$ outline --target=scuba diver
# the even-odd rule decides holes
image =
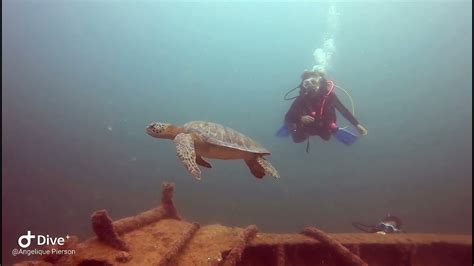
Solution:
[[[286,137],[290,135],[295,143],[300,143],[306,140],[311,136],[317,135],[327,142],[332,135],[338,140],[347,145],[351,145],[357,140],[357,136],[344,128],[339,128],[336,123],[336,109],[354,126],[356,127],[360,135],[367,135],[368,131],[341,102],[334,92],[335,88],[340,88],[335,85],[334,82],[325,78],[323,73],[318,71],[305,71],[301,77],[302,80],[299,86],[289,91],[285,96],[285,100],[295,99],[285,116],[284,124],[276,134],[280,137]],[[287,98],[288,94],[300,87],[299,97]],[[309,150],[309,141],[307,147],[307,153]]]
[[[352,225],[356,228],[362,231],[369,233],[377,233],[381,234],[392,233],[402,233],[401,227],[402,223],[400,219],[400,218],[397,217],[389,214],[377,224],[375,225],[366,225],[362,223],[357,222],[353,222]]]

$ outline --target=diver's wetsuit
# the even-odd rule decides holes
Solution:
[[[337,109],[352,125],[356,126],[360,123],[345,106],[339,100],[335,93],[332,93],[327,96],[324,105],[322,120],[320,116],[321,105],[325,95],[315,96],[311,98],[309,96],[301,95],[296,98],[292,104],[285,117],[285,122],[291,133],[293,141],[297,143],[302,142],[307,139],[309,135],[318,135],[325,140],[329,140],[334,130],[331,126],[331,124],[336,122],[336,114],[335,110]],[[301,117],[305,115],[310,115],[316,118],[314,122],[307,124],[301,123]]]

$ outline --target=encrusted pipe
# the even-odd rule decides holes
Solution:
[[[113,223],[115,230],[119,235],[135,230],[144,226],[158,221],[162,219],[168,218],[181,220],[173,203],[172,199],[174,192],[174,183],[163,182],[162,187],[162,191],[161,206],[141,213],[135,216],[121,219],[114,222]]]
[[[173,258],[177,257],[181,251],[186,245],[189,241],[194,235],[196,231],[200,228],[200,225],[196,223],[193,223],[190,229],[184,234],[175,242],[164,256],[157,265],[160,266],[169,265]]]
[[[416,245],[412,244],[404,244],[406,245],[398,244],[397,247],[400,253],[400,264],[405,265],[415,265],[413,258],[415,257],[416,251],[417,250]]]
[[[95,233],[100,241],[114,248],[125,251],[129,251],[129,247],[118,235],[112,223],[112,220],[108,214],[106,210],[100,210],[93,213],[92,218],[92,226]]]
[[[285,266],[286,264],[286,259],[285,248],[283,244],[278,244],[280,245],[277,245],[276,255],[277,259],[277,266]]]
[[[113,222],[113,225],[117,234],[121,235],[125,233],[133,231],[144,226],[160,220],[167,217],[166,211],[160,206],[159,208],[155,208],[141,213],[135,216],[125,218],[117,220],[118,221]]]
[[[162,191],[161,206],[141,213],[135,216],[125,218],[112,222],[112,220],[109,216],[106,210],[96,211],[92,216],[92,226],[99,240],[120,250],[128,251],[128,247],[118,236],[132,231],[165,218],[171,218],[180,220],[181,218],[178,214],[172,199],[174,192],[174,183],[163,182],[162,187]]]
[[[76,250],[77,246],[79,242],[79,238],[76,236],[69,236],[67,240],[65,241],[64,245],[54,245],[48,246],[47,245],[46,250],[50,250],[51,254],[43,255],[42,258],[43,261],[58,265],[66,265],[69,260],[72,259],[72,256],[64,253],[62,252],[69,250]],[[51,253],[53,249],[60,251],[55,254]]]
[[[181,218],[178,213],[175,207],[172,198],[173,200],[174,188],[174,183],[167,182],[163,182],[162,185],[162,189],[161,208],[162,206],[166,213],[166,218],[170,218],[174,219],[181,220]]]
[[[240,262],[242,254],[247,244],[255,237],[258,232],[258,228],[254,225],[250,225],[244,230],[242,238],[240,243],[233,248],[232,249],[221,263],[220,265],[227,266],[233,266]]]
[[[348,247],[347,247],[349,251],[358,256],[360,256],[360,246],[359,244],[355,244],[353,245],[352,245]]]
[[[303,230],[302,234],[306,235],[315,239],[328,246],[338,254],[339,254],[345,263],[347,265],[368,266],[368,264],[364,262],[361,258],[351,252],[341,244],[327,235],[327,234],[322,231],[314,227],[310,227]]]

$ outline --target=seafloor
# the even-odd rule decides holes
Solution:
[[[219,224],[202,226],[198,224],[182,220],[173,204],[174,184],[164,182],[162,201],[159,207],[134,216],[114,221],[109,216],[105,210],[96,211],[92,216],[92,227],[97,236],[81,242],[75,237],[69,239],[64,246],[48,247],[50,249],[74,250],[75,255],[46,255],[35,261],[25,261],[16,265],[280,265],[422,265],[472,265],[472,235],[420,234],[357,234],[349,233],[327,234],[316,228],[312,227],[293,234],[275,234],[259,232],[257,226],[251,225],[245,228],[227,227]]]

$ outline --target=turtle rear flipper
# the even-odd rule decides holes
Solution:
[[[190,134],[180,133],[173,139],[174,144],[175,143],[177,151],[177,155],[191,175],[197,179],[201,181],[201,171],[198,166],[196,162],[196,154],[194,146],[194,142],[192,137]]]
[[[261,156],[257,156],[254,158],[245,160],[246,163],[253,175],[258,178],[262,178],[266,175],[272,176],[278,179],[280,177],[277,171],[271,164],[271,163],[266,160],[262,157]]]
[[[252,159],[246,159],[245,162],[248,167],[253,175],[257,178],[261,179],[262,178],[265,176],[265,170],[259,163],[255,158]]]
[[[262,157],[260,156],[256,156],[258,157],[249,160],[245,160],[245,162],[250,169],[250,172],[257,178],[261,178],[265,176],[266,175],[272,176],[276,178],[280,178],[280,176],[277,171],[273,165]]]
[[[266,175],[272,176],[277,179],[280,178],[278,171],[271,165],[271,163],[264,159],[264,158],[260,156],[256,158],[256,160],[261,167],[263,168]]]
[[[207,168],[212,168],[211,164],[203,159],[201,156],[197,155],[196,158],[196,162],[197,164]]]

